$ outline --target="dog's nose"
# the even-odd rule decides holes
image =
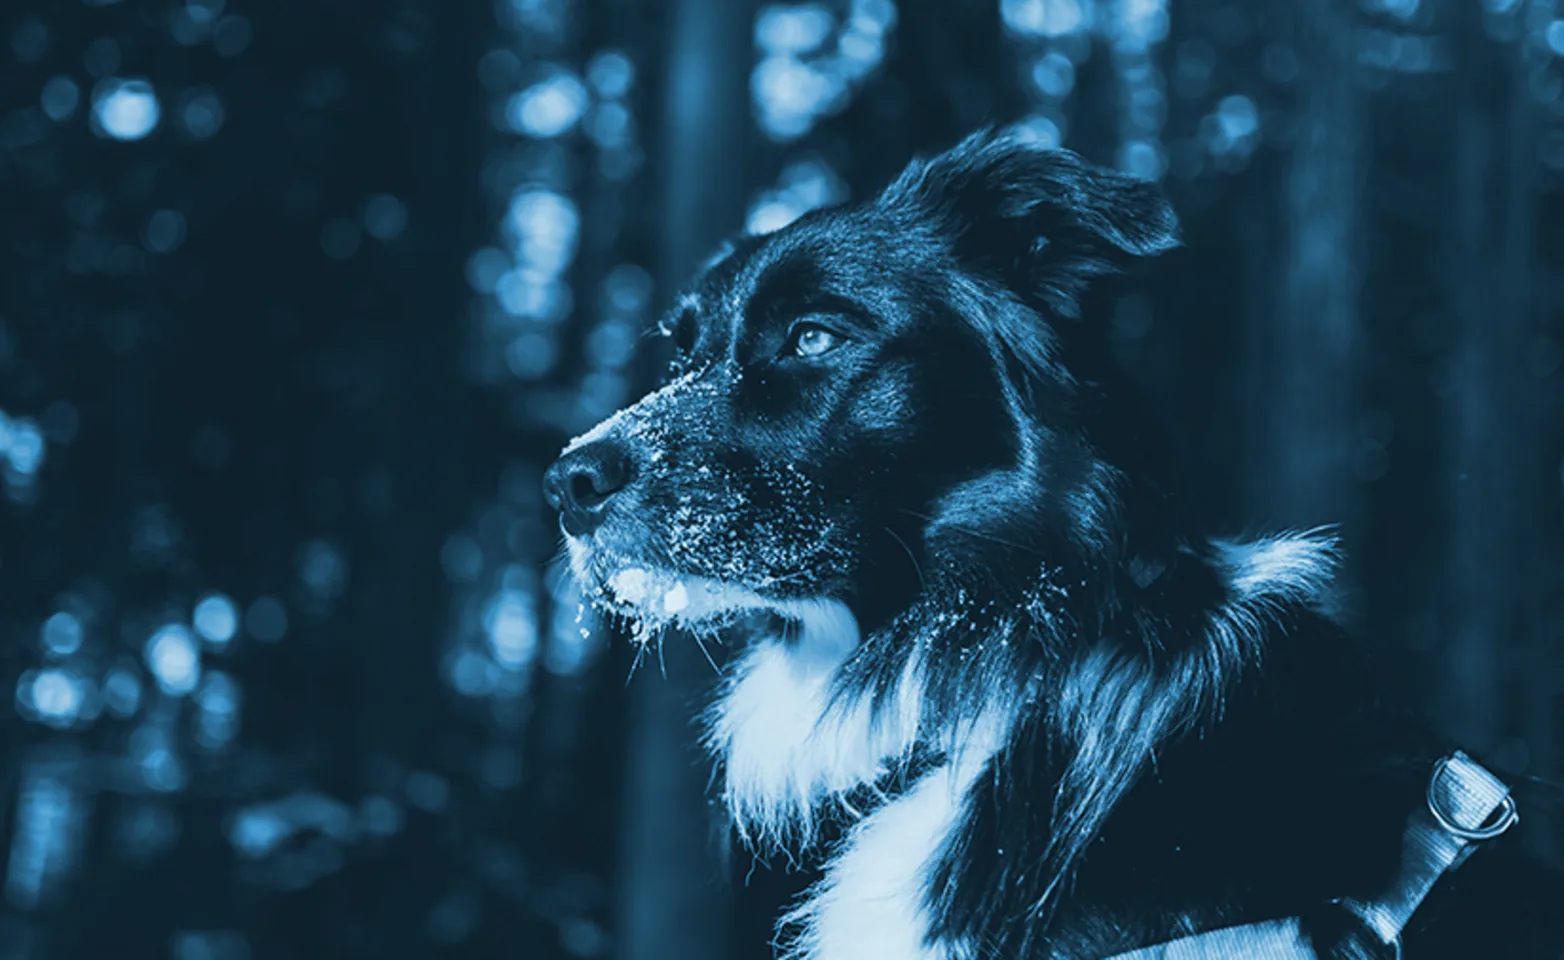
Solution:
[[[632,480],[633,466],[627,453],[620,444],[601,439],[568,453],[555,462],[544,477],[544,493],[549,504],[561,513],[564,528],[571,536],[579,536],[592,531],[603,521],[608,501]]]

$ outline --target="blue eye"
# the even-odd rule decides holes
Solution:
[[[802,358],[813,358],[818,357],[838,347],[843,339],[836,333],[820,325],[808,322],[802,322],[795,325],[789,336],[789,345],[787,353]]]

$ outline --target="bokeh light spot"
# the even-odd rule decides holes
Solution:
[[[772,199],[759,202],[751,210],[746,220],[746,229],[748,233],[758,236],[774,232],[785,227],[794,221],[802,212],[780,200]]]
[[[478,69],[480,80],[489,91],[512,91],[520,81],[522,74],[522,65],[519,57],[511,50],[502,48],[490,50],[480,59]]]
[[[1082,30],[1087,24],[1087,11],[1078,0],[1001,0],[1001,17],[1006,27],[1018,35],[1033,37],[1060,37]]]
[[[145,246],[153,252],[164,254],[170,253],[177,249],[185,240],[187,227],[184,215],[178,211],[165,209],[156,211],[149,218],[144,237]]]
[[[197,140],[207,139],[219,132],[224,124],[226,116],[222,101],[214,91],[204,87],[198,87],[185,92],[179,114],[180,122],[188,133]]]
[[[761,50],[772,55],[798,55],[810,53],[821,47],[830,36],[835,26],[835,19],[829,9],[817,3],[799,4],[774,4],[766,6],[756,18],[754,32],[755,45]]]
[[[277,642],[283,638],[288,628],[288,619],[286,610],[280,601],[270,596],[264,596],[255,600],[246,611],[244,623],[246,631],[255,639],[265,642]]]
[[[346,218],[335,218],[326,222],[322,228],[320,238],[321,247],[326,256],[331,259],[341,261],[351,259],[360,247],[361,235],[358,223],[354,220]]]
[[[348,572],[346,562],[337,548],[324,540],[314,540],[305,545],[300,552],[297,564],[300,578],[314,595],[323,599],[333,599],[341,595],[346,586]]]
[[[386,837],[393,835],[402,827],[402,812],[400,807],[391,799],[382,795],[373,794],[366,797],[361,801],[359,811],[359,821],[363,830],[371,836]]]
[[[654,289],[654,282],[649,272],[635,264],[620,264],[611,271],[604,282],[604,289],[607,300],[613,309],[626,313],[639,312],[647,307]]]
[[[264,858],[275,850],[293,831],[292,825],[278,812],[270,807],[254,807],[240,810],[232,819],[228,833],[230,842],[241,854],[254,859]]]
[[[413,771],[407,775],[404,785],[404,789],[408,802],[414,806],[427,812],[438,812],[446,806],[450,797],[450,785],[446,778],[428,771]]]
[[[140,764],[143,780],[149,788],[155,791],[166,793],[177,791],[185,785],[186,779],[185,771],[179,759],[167,747],[159,746],[150,750],[143,756]]]
[[[118,668],[109,672],[104,680],[103,685],[104,704],[111,714],[122,719],[133,716],[139,708],[142,695],[141,681],[129,669]]]
[[[25,64],[37,62],[47,53],[51,40],[50,32],[47,26],[39,20],[29,18],[18,23],[11,33],[11,45],[13,53],[20,62]]]
[[[56,443],[69,443],[75,438],[80,426],[80,415],[74,404],[64,400],[57,400],[46,408],[40,418],[42,432],[47,440]]]
[[[1165,170],[1165,157],[1159,145],[1153,142],[1144,140],[1135,140],[1124,144],[1120,153],[1120,164],[1122,169],[1135,177],[1146,180],[1155,180],[1160,178]]]
[[[594,55],[587,68],[587,77],[589,83],[598,96],[611,99],[624,97],[629,91],[634,81],[635,73],[633,64],[623,53],[613,50],[606,50]]]
[[[186,11],[192,20],[202,23],[211,23],[221,16],[226,7],[226,0],[185,0]]]
[[[81,713],[84,697],[83,682],[75,673],[61,668],[50,668],[39,671],[33,680],[31,692],[31,705],[45,724],[59,728],[69,726]]]
[[[606,149],[621,148],[630,143],[633,118],[629,110],[623,104],[611,102],[601,105],[593,111],[587,126],[588,137],[598,146]]]
[[[41,632],[41,643],[49,653],[59,656],[67,656],[78,651],[82,644],[84,631],[79,618],[70,612],[62,611],[52,615],[44,622]]]
[[[497,678],[498,668],[490,658],[472,650],[463,650],[448,665],[448,680],[456,691],[464,696],[475,698],[485,696],[492,692]]]
[[[590,96],[586,88],[573,72],[558,69],[553,75],[530,86],[513,97],[507,110],[507,121],[514,130],[536,138],[545,139],[560,136],[574,127],[584,114],[589,104]]]
[[[227,57],[237,56],[247,48],[252,39],[252,30],[249,20],[242,16],[233,15],[224,17],[215,24],[212,33],[213,47],[220,56]]]
[[[553,338],[541,333],[527,332],[519,335],[510,342],[505,351],[506,366],[514,376],[524,380],[538,379],[551,371],[558,358],[558,348]]]
[[[396,197],[388,194],[380,194],[370,198],[366,204],[363,217],[365,232],[376,240],[386,241],[394,239],[405,231],[408,221],[408,212],[404,203]]]
[[[71,78],[63,76],[58,76],[51,79],[44,85],[41,95],[40,104],[46,115],[56,122],[64,122],[74,115],[80,103],[80,89]]]
[[[10,421],[0,413],[0,456],[9,468],[8,473],[13,473],[23,478],[29,478],[37,474],[41,468],[46,454],[46,445],[40,426],[30,418],[18,418]]]
[[[520,590],[504,590],[494,599],[486,617],[486,627],[491,650],[497,663],[511,669],[519,669],[530,663],[535,653],[538,637],[535,607],[531,595]]]
[[[195,631],[208,643],[218,646],[224,646],[232,640],[238,630],[238,612],[232,600],[222,593],[210,593],[201,598],[194,607],[192,621]]]
[[[575,256],[580,224],[577,208],[570,199],[558,193],[545,190],[527,190],[513,197],[506,219],[506,227],[516,242],[520,258],[537,271],[552,274],[562,271]]]
[[[158,124],[161,112],[159,103],[151,85],[145,81],[110,79],[99,84],[94,97],[94,114],[97,124],[103,135],[122,141],[135,141],[147,137]]]
[[[1058,52],[1049,52],[1037,60],[1033,67],[1032,74],[1033,83],[1042,94],[1053,99],[1061,99],[1069,95],[1074,88],[1075,80],[1074,64],[1069,58]]]
[[[171,696],[182,697],[194,690],[201,677],[201,666],[199,650],[190,630],[181,624],[167,624],[156,631],[147,643],[145,657],[147,665],[163,692]]]
[[[494,294],[500,279],[512,265],[510,258],[501,250],[491,247],[478,249],[469,259],[466,268],[466,277],[469,284],[475,292],[483,294]]]

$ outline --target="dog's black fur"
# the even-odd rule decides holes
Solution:
[[[1433,761],[1451,749],[1381,699],[1368,664],[1325,609],[1328,546],[1316,537],[1272,592],[1251,598],[1233,577],[1248,547],[1209,540],[1187,520],[1172,458],[1149,413],[1110,363],[1104,326],[1080,308],[1093,279],[1178,245],[1175,214],[1153,187],[1003,134],[982,133],[908,171],[870,203],[810,214],[774,235],[738,238],[704,270],[668,320],[682,391],[651,402],[633,424],[603,427],[551,470],[548,489],[597,586],[628,562],[734,584],[784,604],[827,596],[850,609],[863,640],[833,675],[833,697],[889,704],[911,656],[924,657],[919,693],[928,729],[949,729],[992,708],[1006,717],[1003,745],[976,779],[926,881],[927,943],[981,958],[1101,957],[1220,926],[1301,915],[1322,956],[1373,956],[1362,932],[1329,905],[1334,898],[1373,898],[1395,874],[1406,817],[1420,803]],[[1406,957],[1559,957],[1564,950],[1564,883],[1513,852],[1510,836],[1443,881],[1406,931]],[[917,776],[905,768],[854,799],[884,802]],[[949,744],[919,736],[913,769],[939,765]]]

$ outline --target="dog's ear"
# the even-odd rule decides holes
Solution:
[[[1161,253],[1179,245],[1179,224],[1172,208],[1154,184],[1089,164],[1072,151],[1046,148],[1014,129],[976,132],[954,147],[930,159],[914,162],[882,195],[881,204],[934,220],[936,227],[949,236],[957,256],[978,269],[1042,297],[1060,314],[1075,315],[1081,293],[1093,278],[1122,269],[1132,259]]]

